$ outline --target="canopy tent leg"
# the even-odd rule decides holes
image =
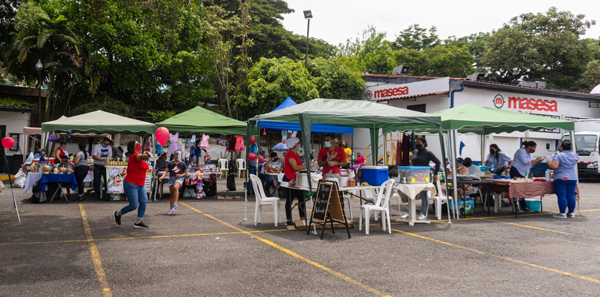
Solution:
[[[250,142],[251,132],[253,129],[254,123],[252,120],[248,120],[247,129],[247,133],[246,137],[248,145],[248,149],[246,149],[246,157],[245,155],[246,164],[249,164],[249,148]],[[244,219],[242,220],[246,221],[247,219],[247,213],[248,191],[248,180],[249,168],[248,170],[245,178],[244,195]],[[250,165],[245,166],[248,168],[249,166]],[[258,151],[260,154],[260,149]],[[260,133],[259,132],[259,137],[260,137]],[[257,158],[259,158],[258,155]]]
[[[377,166],[378,152],[378,129],[376,128],[374,123],[373,127],[370,132],[371,140],[372,158],[373,166]]]
[[[573,130],[572,129],[569,133],[572,145],[572,150],[575,152],[577,152],[576,143]],[[578,168],[578,167],[577,163],[575,164],[576,182],[576,188],[578,192],[579,179]],[[576,200],[577,203],[579,215],[581,215],[581,205],[579,199],[580,201],[580,195],[576,195],[577,201]]]
[[[442,157],[442,171],[446,173],[445,162],[446,157],[445,150],[445,146],[442,128],[438,126],[438,133],[440,141]],[[447,200],[447,209],[448,223],[451,223],[450,206],[450,202],[451,201]],[[447,185],[448,185],[446,176],[448,175],[444,173],[444,181],[446,189],[446,193],[448,193],[448,189]],[[437,190],[441,192],[437,194],[441,194],[442,190],[441,188]],[[438,174],[437,172],[434,174]]]

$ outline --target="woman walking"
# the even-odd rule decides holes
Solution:
[[[143,219],[148,201],[145,185],[146,174],[149,169],[148,163],[145,161],[153,156],[148,152],[140,154],[142,147],[137,141],[130,141],[127,146],[127,155],[129,159],[127,166],[127,173],[123,184],[125,193],[130,204],[124,207],[119,211],[114,211],[113,215],[115,222],[119,225],[121,225],[121,216],[136,209],[138,210],[137,220],[134,224],[134,228],[150,228],[143,223]]]
[[[78,195],[77,199],[80,201],[86,200],[84,198],[84,189],[83,182],[89,171],[88,161],[89,157],[88,153],[85,151],[86,147],[86,143],[81,141],[78,145],[80,151],[75,155],[73,163],[75,167],[74,168],[74,172],[77,183]]]
[[[560,214],[554,214],[553,218],[575,218],[574,212],[576,205],[575,193],[577,184],[576,165],[579,159],[576,153],[572,153],[572,145],[570,141],[563,141],[559,147],[559,153],[555,154],[552,160],[547,161],[548,167],[554,170],[554,187],[558,200]],[[566,212],[568,206],[568,214]]]

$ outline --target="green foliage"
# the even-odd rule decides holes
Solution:
[[[436,47],[441,45],[441,41],[436,33],[437,31],[435,26],[431,27],[429,30],[422,28],[417,24],[413,24],[406,29],[401,31],[393,44],[394,47],[398,49],[407,49],[422,50],[427,48]]]
[[[34,104],[27,102],[23,100],[11,98],[0,98],[0,107],[9,108],[29,108],[33,109],[37,106]]]
[[[363,31],[361,38],[355,38],[354,40],[348,39],[346,44],[340,44],[340,54],[355,60],[360,71],[364,72],[381,74],[390,73],[394,67],[394,63],[392,55],[392,51],[391,43],[385,39],[386,35],[385,33],[377,32],[376,28],[371,25],[368,29]]]
[[[268,112],[274,109],[288,97],[293,98],[298,104],[319,97],[319,93],[317,87],[311,80],[309,72],[304,66],[303,62],[296,62],[291,59],[283,58],[261,59],[251,67],[248,73],[244,87],[239,94],[236,94],[235,107],[241,119]]]
[[[400,49],[394,52],[394,57],[397,65],[404,65],[409,66],[409,74],[420,76],[439,76],[464,77],[474,72],[473,64],[474,58],[466,47],[453,45],[441,45],[434,47],[429,47],[422,50],[412,49]]]
[[[157,123],[163,121],[172,117],[176,115],[176,112],[174,111],[161,111],[153,112],[149,111],[146,113],[152,117],[152,121],[153,123]]]
[[[544,14],[523,14],[518,17],[513,18],[510,22],[486,39],[484,49],[480,61],[482,66],[490,70],[498,81],[512,83],[518,80],[545,80],[550,88],[575,90],[577,81],[585,70],[592,57],[590,49],[587,43],[579,38],[593,25],[595,21],[586,21],[584,15],[574,15],[567,11],[559,11],[553,7]]]
[[[90,112],[98,110],[101,110],[112,113],[127,117],[133,118],[136,113],[136,108],[133,106],[127,104],[121,100],[116,99],[109,97],[104,94],[100,94],[95,97],[93,101],[78,106],[74,108],[72,113],[76,115]]]
[[[329,59],[319,58],[309,60],[308,68],[311,76],[311,80],[317,88],[319,94],[321,98],[341,99],[359,99],[364,89],[364,81],[362,75],[358,69],[344,63],[344,58],[338,57]]]

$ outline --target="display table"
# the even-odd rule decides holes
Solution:
[[[29,172],[27,175],[25,184],[23,194],[25,194],[31,189],[32,189],[34,184],[41,179],[42,175],[42,173],[34,172]]]
[[[57,188],[55,192],[51,194],[50,201],[48,202],[52,202],[55,197],[57,193],[62,197],[69,203],[69,198],[62,191],[62,187],[68,185],[73,191],[77,189],[77,182],[74,173],[68,174],[64,173],[62,174],[42,174],[39,184],[41,189],[47,191],[47,184],[53,183],[57,183]]]
[[[423,191],[431,191],[433,196],[435,196],[437,192],[435,187],[433,183],[427,183],[425,184],[398,184],[394,185],[394,189],[399,193],[401,197],[408,199],[409,211],[409,216],[408,220],[404,220],[400,219],[397,221],[408,222],[409,226],[414,226],[415,223],[425,223],[429,224],[431,222],[428,220],[416,220],[416,197]]]

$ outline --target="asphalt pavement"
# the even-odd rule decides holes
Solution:
[[[383,231],[377,222],[373,222],[369,235],[358,229],[359,200],[352,200],[355,224],[349,239],[345,229],[326,230],[322,241],[316,234],[307,235],[305,231],[288,231],[283,224],[274,227],[272,207],[263,206],[261,224],[254,225],[254,198],[250,197],[247,204],[247,220],[244,220],[244,200],[229,200],[182,198],[175,215],[167,215],[168,198],[149,203],[144,221],[150,229],[134,229],[135,212],[125,214],[119,227],[112,218],[112,212],[128,203],[100,201],[87,197],[86,201],[68,203],[62,200],[41,204],[31,204],[21,188],[14,188],[22,222],[18,223],[9,186],[0,195],[0,296],[397,296],[560,296],[600,296],[600,183],[590,179],[581,184],[581,211],[572,219],[555,219],[550,216],[559,209],[554,194],[543,198],[543,213],[527,213],[515,219],[509,207],[502,207],[499,213],[488,216],[478,206],[474,215],[447,223],[446,215],[438,222],[430,211],[431,224],[418,224],[412,227],[404,223],[392,223],[392,234]],[[219,196],[242,196],[242,179],[237,180],[237,192],[227,192],[222,178],[218,183]],[[399,218],[398,208],[392,205],[392,221]],[[294,219],[298,219],[298,211],[293,210]],[[281,204],[281,217],[285,215]]]

